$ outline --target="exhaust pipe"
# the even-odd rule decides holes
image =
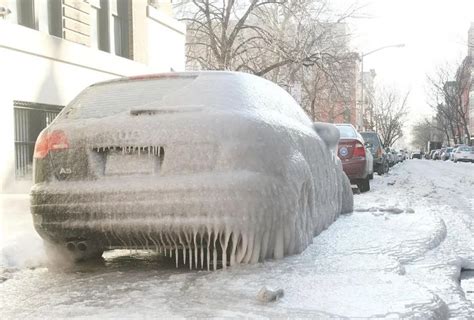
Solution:
[[[70,251],[75,251],[76,248],[76,244],[73,242],[67,242],[66,244],[66,248]]]
[[[87,249],[87,243],[83,241],[78,243],[77,244],[77,249],[81,251],[86,251]]]

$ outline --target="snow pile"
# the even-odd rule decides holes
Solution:
[[[34,186],[32,193],[40,202],[42,192],[53,193],[64,211],[58,216],[42,219],[62,224],[57,236],[79,234],[84,230],[99,237],[102,246],[154,249],[176,259],[176,264],[185,263],[191,268],[216,268],[219,262],[224,268],[229,264],[250,263],[301,253],[312,241],[313,237],[328,227],[340,214],[352,211],[353,199],[349,182],[335,153],[339,133],[331,124],[314,124],[289,94],[271,82],[249,74],[226,72],[203,72],[166,75],[157,79],[127,82],[121,81],[95,85],[85,90],[61,115],[49,130],[63,130],[71,146],[78,145],[89,153],[92,181],[85,182],[57,181]],[[150,149],[153,156],[150,176],[137,175],[117,176],[122,171],[128,173],[134,169],[127,160],[120,169],[121,156],[133,152],[136,157],[150,158]],[[34,206],[35,214],[47,216],[50,203],[45,202]],[[115,167],[108,168],[112,161]]]

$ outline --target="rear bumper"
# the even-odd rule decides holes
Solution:
[[[256,227],[271,215],[284,211],[284,195],[288,193],[281,180],[260,173],[238,171],[232,173],[204,174],[181,177],[154,177],[111,179],[86,182],[59,182],[35,185],[31,192],[31,211],[36,229],[42,237],[57,242],[67,241],[71,239],[94,239],[104,243],[104,247],[120,247],[125,243],[135,242],[116,238],[118,233],[122,238],[130,233],[136,234],[143,233],[175,230],[222,229],[228,226],[243,230],[252,226]]]
[[[351,181],[353,180],[362,179],[366,179],[369,173],[368,174],[367,167],[367,159],[363,158],[365,159],[359,159],[343,160],[342,162],[343,168],[343,170]]]

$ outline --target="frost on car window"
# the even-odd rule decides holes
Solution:
[[[89,87],[67,108],[64,113],[64,118],[77,119],[101,118],[110,116],[129,111],[133,108],[139,106],[143,106],[161,100],[168,95],[184,89],[197,77],[181,77],[179,78],[168,78],[137,81],[121,81]]]

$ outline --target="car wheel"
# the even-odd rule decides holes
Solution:
[[[390,166],[389,165],[387,161],[383,162],[381,166],[379,168],[377,173],[380,175],[382,175],[388,173],[389,171]]]
[[[370,182],[369,178],[365,178],[367,179],[363,179],[358,182],[357,185],[361,193],[365,192],[370,191]]]
[[[454,159],[454,163],[457,163],[457,159]]]
[[[373,173],[372,173],[368,175],[369,180],[372,180],[374,177]]]
[[[104,251],[103,249],[93,245],[86,241],[70,241],[66,243],[55,243],[44,240],[44,245],[45,251],[47,256],[50,261],[56,264],[69,264],[78,262],[83,261],[100,259]]]

